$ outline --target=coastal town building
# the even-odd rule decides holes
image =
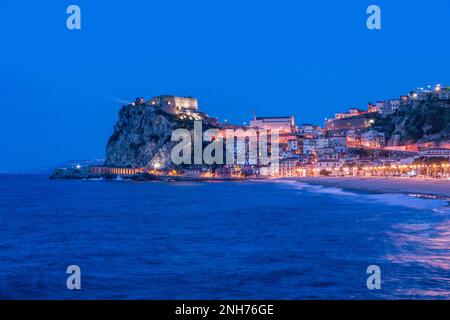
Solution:
[[[300,167],[300,162],[298,157],[293,157],[289,158],[281,159],[279,165],[279,176],[282,177],[295,177],[302,176],[306,175],[306,171]]]
[[[335,168],[339,167],[339,161],[337,160],[321,160],[316,163],[316,168],[320,170],[331,170]]]
[[[188,97],[181,97],[166,95],[162,95],[160,96],[156,96],[152,98],[148,103],[153,106],[158,107],[163,111],[167,113],[175,115],[181,113],[192,112],[194,113],[198,111],[198,102],[196,98]]]
[[[450,87],[442,86],[439,83],[438,85],[432,86],[430,85],[425,88],[421,87],[414,91],[412,91],[407,95],[402,95],[398,98],[378,101],[374,104],[370,103],[369,102],[367,110],[370,113],[375,112],[379,113],[383,117],[390,115],[394,113],[402,108],[407,108],[412,106],[419,102],[426,101],[426,100],[435,99],[439,101],[446,101],[450,100]]]
[[[293,137],[287,141],[289,150],[290,151],[295,153],[299,148],[299,145],[297,137]]]
[[[279,175],[279,166],[262,165],[260,166],[256,166],[256,175],[260,177],[278,177]]]
[[[289,116],[285,116],[263,117],[256,117],[256,114],[250,122],[250,127],[255,128],[269,130],[279,130],[280,132],[291,133],[296,132],[294,116],[293,115]]]
[[[376,107],[379,111],[380,115],[384,116],[389,115],[397,111],[400,107],[401,103],[401,99],[388,99],[390,100],[378,101],[377,100]]]
[[[348,112],[344,113],[336,113],[335,115],[335,119],[343,119],[345,118],[357,116],[367,113],[367,111],[361,109],[355,108],[350,108]]]
[[[317,149],[316,153],[318,161],[327,160],[339,160],[342,154],[338,153],[334,148],[330,147],[326,147],[326,148]]]
[[[434,141],[427,140],[402,146],[392,142],[393,135],[383,132],[383,121],[380,117],[385,117],[408,108],[420,106],[429,99],[445,108],[450,102],[450,87],[437,85],[418,89],[398,98],[382,100],[367,105],[367,109],[351,108],[346,112],[336,113],[333,118],[326,119],[323,127],[312,124],[303,124],[296,128],[294,116],[253,117],[249,125],[236,125],[226,122],[215,122],[225,145],[228,141],[226,134],[228,129],[232,129],[235,134],[232,142],[234,160],[238,164],[213,166],[189,166],[177,169],[177,175],[192,177],[206,177],[213,176],[218,178],[255,177],[293,177],[305,175],[320,175],[326,173],[332,175],[382,175],[387,174],[412,175],[409,167],[396,173],[396,166],[412,166],[416,160],[444,158],[448,161],[435,166],[446,168],[450,159],[450,142],[444,140]],[[137,106],[148,105],[187,121],[196,120],[212,120],[207,115],[199,111],[197,98],[162,95],[154,97],[146,102],[144,98],[138,98],[131,104]],[[259,155],[259,135],[264,131],[278,131],[278,154],[274,157],[279,159],[279,167],[272,167],[251,157],[252,151]],[[170,174],[161,168],[120,168],[96,166],[90,169],[93,175],[131,175],[143,172],[153,174]],[[267,151],[272,155],[272,143],[269,132]],[[250,142],[249,131],[256,133],[256,139]],[[427,175],[427,171],[422,169],[421,173]]]
[[[218,126],[218,119],[209,117],[206,113],[199,111],[198,102],[196,98],[190,97],[184,97],[165,95],[156,96],[149,100],[147,104],[164,112],[173,115],[177,116],[181,120],[199,120],[203,121],[207,125]],[[144,104],[145,102],[143,98],[139,98],[134,104]]]
[[[321,127],[316,125],[310,124],[302,124],[299,129],[299,135],[303,138],[311,138],[309,139],[324,137],[325,135],[325,130]]]
[[[444,148],[433,148],[424,150],[418,152],[417,157],[418,158],[422,157],[427,159],[432,158],[446,158],[450,160],[450,149]]]
[[[367,109],[369,113],[380,112],[381,108],[381,105],[377,104],[373,104],[370,102],[369,101]]]
[[[205,165],[187,165],[182,168],[182,172],[184,176],[193,177],[207,177],[212,176],[212,171],[210,167]]]
[[[316,149],[317,149],[317,145],[316,143],[317,139],[304,139],[302,140],[303,154],[307,155],[311,155],[314,154]]]
[[[339,118],[328,119],[325,123],[325,129],[328,135],[335,136],[345,136],[345,134],[348,130],[363,129],[368,128],[371,123],[372,118],[370,113],[364,113],[356,115],[347,117]]]
[[[376,130],[372,129],[366,131],[361,134],[361,146],[374,149],[379,148],[381,148],[385,146],[385,134]]]

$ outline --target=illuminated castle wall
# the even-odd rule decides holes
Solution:
[[[154,97],[150,100],[149,104],[159,107],[162,110],[170,114],[174,114],[174,115],[188,111],[194,111],[194,112],[198,111],[198,102],[196,98],[188,97],[181,97],[162,95],[164,96],[158,96]]]

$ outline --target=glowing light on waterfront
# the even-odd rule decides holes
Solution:
[[[153,164],[153,168],[155,169],[159,169],[161,166],[162,165],[158,162],[156,162]]]

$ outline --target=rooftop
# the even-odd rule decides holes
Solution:
[[[270,117],[256,117],[256,120],[274,119],[289,119],[293,116],[274,116]]]

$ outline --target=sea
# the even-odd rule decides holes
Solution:
[[[0,299],[450,299],[450,212],[447,201],[436,199],[423,199],[404,194],[365,193],[307,184],[294,180],[278,180],[231,182],[136,182],[125,180],[49,180],[45,175],[23,175],[1,174],[0,179]],[[66,282],[71,275],[68,266],[79,266],[81,289],[69,289]],[[378,271],[379,286],[374,288],[373,283],[373,265]]]

